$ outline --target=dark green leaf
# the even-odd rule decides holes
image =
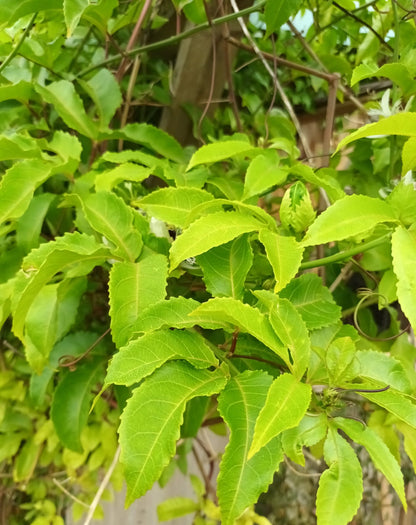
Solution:
[[[63,445],[68,448],[77,452],[82,452],[81,437],[81,433],[87,422],[89,410],[92,402],[93,396],[92,392],[97,382],[101,379],[103,370],[103,358],[98,356],[93,359],[83,362],[77,366],[76,371],[68,371],[56,388],[51,407],[51,418],[58,436]]]

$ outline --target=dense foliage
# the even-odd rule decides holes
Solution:
[[[109,477],[116,488],[126,481],[128,505],[184,464],[202,426],[229,433],[229,443],[221,457],[216,496],[210,497],[210,479],[191,478],[198,498],[169,500],[159,507],[160,520],[195,512],[195,524],[270,523],[253,509],[283,461],[305,466],[305,455],[325,460],[311,520],[321,525],[346,524],[352,520],[362,500],[363,483],[358,448],[365,448],[375,467],[385,476],[406,508],[405,480],[399,465],[416,461],[414,441],[416,419],[413,329],[416,325],[416,195],[412,173],[416,165],[416,113],[412,112],[416,83],[416,32],[412,1],[263,0],[239,6],[233,2],[177,1],[55,0],[0,1],[0,326],[0,524],[61,525],[66,507],[73,505],[74,516],[100,514],[99,497],[105,496]],[[205,33],[216,52],[203,70],[204,95],[191,96],[200,84],[188,81],[189,99],[179,99],[180,68],[172,65],[178,46]],[[322,144],[313,149],[299,119],[306,111],[319,111],[324,103],[326,132]],[[374,121],[348,134],[346,121],[336,118],[336,102],[350,104]],[[158,124],[169,118],[165,108],[183,105],[187,111],[164,131]],[[227,74],[218,88],[213,81],[214,69],[223,60]],[[375,90],[370,99],[361,97],[369,82]],[[182,131],[188,117],[193,137]],[[340,144],[330,140],[333,124]]]

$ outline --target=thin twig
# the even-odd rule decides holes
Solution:
[[[369,29],[376,37],[380,42],[381,44],[385,46],[392,52],[394,52],[393,48],[388,44],[378,32],[368,23],[364,20],[358,17],[352,12],[346,9],[339,4],[335,1],[333,1],[333,5],[334,5],[340,10],[348,16],[352,18],[357,22],[362,25],[363,25]]]
[[[311,67],[276,56],[270,53],[259,50],[262,57],[270,61],[275,61],[279,65],[287,67],[304,73],[310,75],[329,81],[334,75],[330,73],[311,68]],[[252,47],[231,36],[230,35],[227,39],[228,42],[235,46],[257,55],[260,60],[262,60]]]
[[[29,31],[30,31],[37,16],[37,12],[35,13],[34,13],[25,29],[22,34],[22,35],[17,44],[10,53],[5,59],[0,66],[0,74],[4,69],[17,54],[21,46],[28,35]]]
[[[126,48],[125,54],[129,55],[129,53],[133,48],[137,41],[144,21],[147,14],[152,4],[152,0],[145,0],[145,3],[141,11]],[[127,69],[128,63],[128,59],[124,56],[120,64],[115,76],[118,82],[120,82],[124,75]]]
[[[264,56],[252,37],[243,18],[240,16],[237,20],[239,23],[245,36],[250,43],[258,57],[259,57],[269,75],[272,79],[286,109],[297,131],[301,143],[305,152],[308,157],[312,155],[307,139],[303,132],[299,121],[291,103],[284,91],[283,88],[273,70],[272,70]],[[241,14],[235,0],[229,0],[235,13],[239,13]]]
[[[308,478],[317,478],[321,476],[321,473],[306,473],[300,472],[292,466],[288,459],[285,456],[284,460],[287,467],[298,476]]]
[[[118,447],[115,454],[111,464],[103,479],[91,504],[89,508],[89,511],[85,520],[84,525],[89,525],[93,517],[93,515],[99,503],[103,493],[106,488],[115,469],[117,465],[120,455],[120,445]]]
[[[89,505],[83,501],[78,498],[66,489],[62,483],[58,481],[55,477],[54,478],[53,476],[52,481],[60,490],[72,500],[84,507],[89,508]]]
[[[134,57],[133,69],[131,73],[127,90],[126,97],[120,122],[120,128],[122,128],[126,125],[128,117],[129,110],[131,106],[131,102],[136,81],[140,66],[140,60],[139,56]],[[124,139],[120,139],[118,145],[118,150],[122,152]]]
[[[179,43],[179,42],[203,31],[212,28],[208,22],[204,22],[178,35],[175,35],[162,40],[133,49],[125,54],[130,57],[159,49]],[[231,13],[224,16],[212,19],[212,26],[222,25],[223,24],[234,20],[240,16],[248,15],[254,12],[258,12],[265,4],[267,0],[260,0],[258,3],[237,13]],[[123,55],[119,53],[105,60],[101,61],[86,68],[77,75],[77,77],[82,77],[94,70],[108,65],[118,61]]]
[[[325,125],[323,145],[323,153],[325,161],[325,165],[329,167],[329,159],[331,151],[331,139],[333,134],[333,130],[335,117],[337,94],[340,78],[335,76],[333,79],[329,81],[329,88],[327,105]]]
[[[352,266],[352,260],[351,260],[344,266],[343,266],[339,274],[329,287],[329,292],[333,293],[340,283],[345,279],[347,275],[350,271]]]
[[[325,79],[330,83],[330,76],[334,79],[334,75],[330,73],[319,57],[306,40],[303,36],[292,23],[288,20],[288,25],[299,41],[304,48],[320,67],[322,71],[326,73],[328,78]],[[343,85],[340,81],[338,87],[343,94],[350,99],[353,104],[360,110],[367,113],[365,106]],[[318,76],[316,73],[314,76]]]

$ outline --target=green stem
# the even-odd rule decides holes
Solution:
[[[207,29],[209,29],[213,26],[221,25],[236,19],[258,11],[265,5],[266,0],[260,0],[258,3],[237,13],[232,13],[200,24],[192,28],[177,35],[172,36],[154,43],[135,48],[130,51],[125,53],[125,56],[135,56],[143,53],[152,51],[175,44],[196,34]],[[108,65],[119,60],[124,55],[118,54],[99,63],[93,65],[80,72],[77,76],[80,77],[84,76],[94,70]]]
[[[384,243],[390,234],[388,234],[376,239],[372,240],[349,249],[324,258],[308,261],[305,262],[300,265],[300,269],[304,270],[321,266],[325,266],[330,264],[348,259],[355,255],[356,255],[380,245]]]
[[[33,24],[37,16],[37,12],[33,14],[33,15],[23,33],[20,39],[17,44],[3,62],[0,66],[0,74],[5,68],[17,54],[20,48],[27,36],[32,27]]]

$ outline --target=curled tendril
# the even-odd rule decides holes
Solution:
[[[58,362],[58,366],[64,368],[69,368],[70,371],[74,371],[76,368],[76,364],[88,356],[89,354],[102,340],[110,331],[109,327],[102,335],[98,337],[86,351],[77,357],[70,355],[64,355],[60,357]]]
[[[406,332],[409,328],[410,324],[409,324],[403,329],[399,333],[392,336],[383,338],[377,337],[373,337],[367,334],[363,331],[359,325],[358,320],[358,312],[362,306],[363,302],[371,296],[377,296],[382,298],[382,305],[384,309],[389,305],[387,298],[382,294],[378,293],[366,288],[358,289],[358,296],[362,296],[360,300],[357,304],[354,311],[353,317],[354,325],[358,332],[364,337],[369,340],[376,341],[386,341],[395,340]]]

